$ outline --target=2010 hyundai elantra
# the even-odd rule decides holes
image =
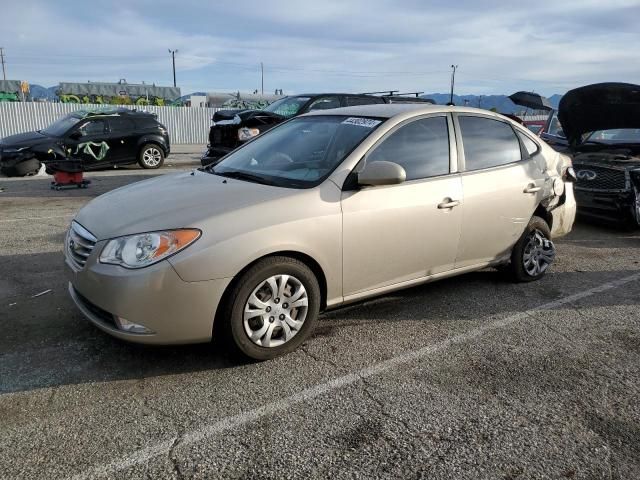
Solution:
[[[290,120],[247,143],[213,167],[159,177],[114,190],[91,201],[76,216],[66,237],[65,252],[70,295],[84,315],[101,329],[117,337],[135,342],[161,344],[210,341],[214,334],[253,359],[267,359],[297,348],[309,335],[320,311],[398,289],[491,266],[506,267],[517,281],[537,280],[547,272],[556,254],[552,238],[570,232],[575,214],[570,160],[546,145],[524,128],[502,116],[478,109],[404,104],[363,106],[315,112]]]

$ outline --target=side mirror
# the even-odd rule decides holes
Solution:
[[[406,180],[406,172],[403,167],[395,163],[387,161],[376,161],[366,164],[362,171],[357,174],[358,185],[365,186],[392,185],[402,183]]]
[[[73,140],[79,140],[81,137],[82,139],[82,133],[78,131],[75,131],[69,135],[69,138]]]

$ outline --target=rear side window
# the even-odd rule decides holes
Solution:
[[[407,180],[411,180],[448,174],[450,170],[449,155],[449,146],[448,127],[446,117],[433,117],[417,120],[399,128],[383,141],[367,158],[366,162],[381,161],[391,161],[400,165],[406,170]]]
[[[346,96],[346,105],[349,106],[367,105],[372,104],[381,104],[385,102],[382,98],[374,97],[366,97],[350,96]]]
[[[518,131],[518,135],[522,142],[526,152],[527,152],[528,156],[532,156],[536,154],[538,152],[539,148],[537,144],[526,135],[519,132]]]
[[[148,117],[144,117],[138,118],[136,120],[136,125],[140,128],[154,128],[158,126],[158,124],[155,118],[150,116],[146,116]]]
[[[321,110],[331,109],[340,107],[340,98],[336,96],[330,97],[322,97],[316,100],[312,103],[308,109],[308,111]]]
[[[134,122],[130,119],[121,117],[113,117],[108,120],[110,128],[112,132],[132,132],[135,128]]]
[[[522,155],[519,142],[511,126],[504,122],[482,117],[459,116],[458,120],[460,125],[465,157],[466,171],[483,169],[512,163],[521,160]]]

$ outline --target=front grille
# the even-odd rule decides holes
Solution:
[[[626,175],[624,170],[607,168],[605,167],[590,165],[582,165],[573,163],[576,174],[577,180],[576,188],[581,188],[597,190],[622,190],[626,189]]]
[[[66,242],[66,249],[67,255],[76,268],[81,269],[85,266],[87,259],[92,252],[97,240],[92,234],[79,224],[77,222],[73,221],[67,235]]]
[[[232,148],[235,147],[238,141],[237,134],[238,128],[238,124],[232,125],[217,125],[212,127],[211,130],[210,143],[212,147],[221,146],[228,147]]]

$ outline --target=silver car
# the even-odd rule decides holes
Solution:
[[[569,233],[576,215],[570,159],[554,151],[525,128],[497,114],[471,108],[396,104],[362,106],[314,112],[285,122],[234,151],[214,167],[163,176],[117,189],[90,202],[77,214],[66,237],[65,252],[70,295],[83,314],[99,328],[116,337],[140,343],[163,344],[206,342],[215,337],[253,359],[267,359],[294,350],[309,336],[320,311],[422,283],[493,266],[508,269],[516,281],[538,280],[547,272],[556,255],[552,238]]]

